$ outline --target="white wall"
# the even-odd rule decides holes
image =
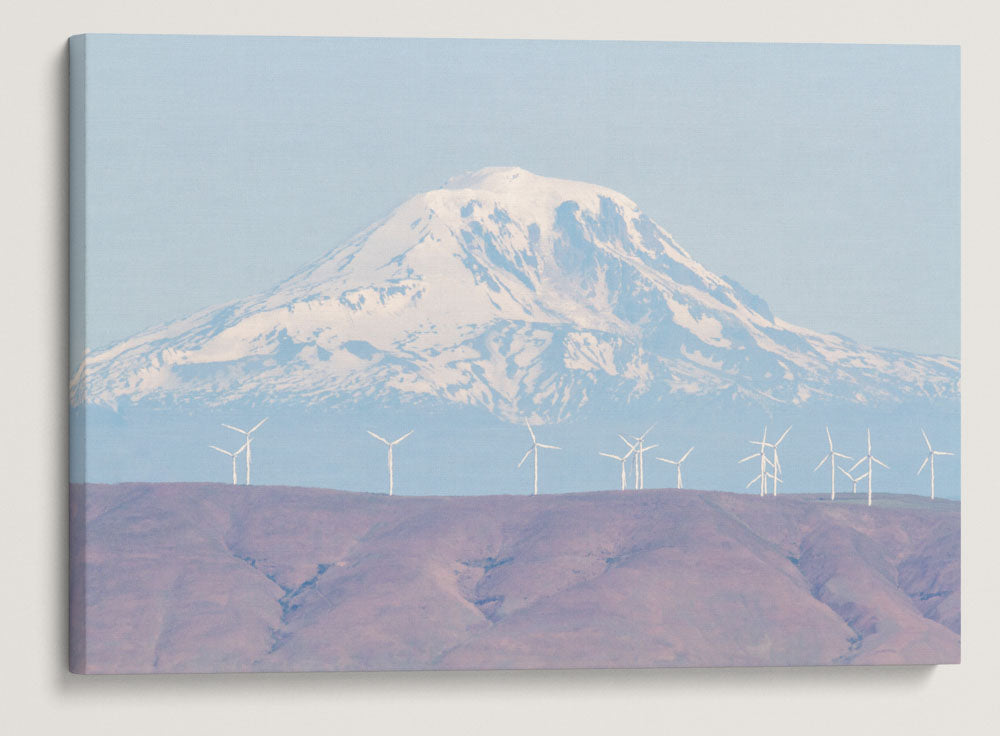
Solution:
[[[377,0],[341,4],[316,0],[158,0],[150,2],[23,0],[0,13],[6,31],[0,49],[0,194],[2,329],[0,453],[5,482],[0,502],[2,674],[0,726],[7,733],[83,732],[87,734],[207,732],[261,734],[310,728],[335,733],[497,733],[575,730],[599,734],[676,729],[681,733],[728,733],[749,727],[750,733],[978,733],[995,728],[998,720],[998,562],[991,520],[997,518],[1000,490],[989,473],[998,393],[991,380],[996,373],[997,258],[998,106],[995,101],[998,17],[987,2],[854,0],[811,2],[756,0],[733,8],[721,1],[663,3],[610,0],[569,3],[511,0],[480,4],[443,0],[423,4]],[[79,32],[227,33],[290,35],[387,35],[774,41],[934,42],[963,44],[964,108],[963,388],[965,395],[963,665],[950,667],[661,671],[615,671],[191,677],[187,676],[79,678],[65,673],[65,536],[66,207],[65,38]]]

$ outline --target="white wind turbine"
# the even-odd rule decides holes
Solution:
[[[687,458],[693,450],[693,446],[678,460],[672,460],[660,457],[655,458],[666,463],[675,465],[677,469],[677,489],[683,489],[682,480],[682,464]]]
[[[598,454],[621,462],[621,489],[622,491],[626,490],[627,481],[626,472],[626,460],[632,455],[635,450],[635,445],[630,445],[629,451],[622,456],[617,456],[612,454],[601,452]]]
[[[644,454],[649,451],[659,446],[655,444],[653,445],[645,446],[637,450],[639,457],[639,467],[640,471],[639,484],[639,490],[644,489]]]
[[[244,445],[246,453],[245,459],[246,463],[246,473],[245,484],[250,486],[251,449],[252,433],[267,421],[267,416],[249,430],[244,430],[234,426],[226,424],[222,424],[223,427],[231,429],[241,433],[247,438]]]
[[[751,441],[751,444],[755,444],[760,445],[760,451],[738,461],[739,464],[759,457],[760,461],[760,471],[759,475],[752,479],[745,487],[748,488],[759,480],[760,482],[760,497],[766,496],[768,474],[767,467],[769,464],[773,468],[774,464],[766,455],[766,448],[771,445],[767,443],[766,436],[767,430],[765,426],[761,442]]]
[[[400,443],[413,433],[413,429],[395,440],[391,442],[369,430],[366,430],[371,436],[387,445],[388,449],[388,495],[393,496],[394,479],[393,472],[393,447]]]
[[[644,489],[644,453],[658,445],[644,447],[644,441],[646,436],[652,429],[655,425],[655,423],[639,436],[632,436],[633,443],[628,441],[623,435],[618,435],[631,449],[635,444],[635,457],[634,466],[636,483],[635,484],[637,489]]]
[[[835,451],[834,448],[831,435],[828,426],[826,432],[828,437],[829,447],[829,452],[814,469],[815,473],[825,462],[830,461],[831,483],[831,500],[835,500],[835,473],[838,468],[836,464],[836,459],[841,458],[847,460],[853,459],[844,454]]]
[[[856,494],[857,490],[857,483],[867,477],[867,473],[862,474],[861,476],[855,477],[852,474],[840,467],[837,468],[852,481],[852,493]]]
[[[766,426],[764,436],[761,441],[750,441],[750,444],[760,445],[763,454],[768,446],[772,449],[771,470],[770,474],[765,474],[763,466],[761,471],[764,494],[766,494],[766,479],[768,475],[773,479],[773,488],[772,495],[777,496],[777,484],[781,481],[781,468],[778,447],[788,434],[791,428],[790,425],[776,442],[770,443],[766,441]]]
[[[790,425],[775,443],[771,444],[773,460],[772,471],[771,475],[773,482],[773,496],[777,496],[777,486],[779,482],[783,482],[780,477],[782,472],[778,451],[778,447],[790,431],[791,427]]]
[[[934,450],[925,432],[921,429],[922,434],[928,449],[928,453],[916,474],[919,475],[928,463],[930,464],[930,488],[931,490],[930,497],[932,501],[935,497],[935,480],[934,457],[938,455],[943,455],[950,456],[955,454],[951,452],[939,451]]]
[[[867,476],[868,484],[868,506],[872,506],[872,464],[875,463],[889,470],[889,466],[884,463],[873,456],[871,452],[871,445],[870,428],[867,431],[867,451],[866,455],[858,460],[850,469],[852,472],[863,463],[867,460],[867,471],[861,478]]]
[[[236,462],[238,455],[248,448],[246,443],[233,453],[213,445],[209,445],[210,448],[231,457],[232,461],[232,481],[233,485],[237,485],[237,475]]]
[[[540,448],[547,449],[553,449],[557,450],[561,449],[560,447],[539,443],[530,425],[525,419],[525,423],[531,436],[532,444],[517,466],[519,468],[530,455],[534,454],[534,476],[533,495],[538,495],[538,451]]]

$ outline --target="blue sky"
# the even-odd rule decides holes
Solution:
[[[410,40],[152,36],[90,36],[87,41],[87,347],[99,348],[157,323],[268,288],[418,192],[436,187],[453,174],[492,165],[517,165],[544,175],[595,182],[625,192],[710,270],[737,279],[769,302],[776,316],[811,328],[839,332],[869,344],[957,356],[959,352],[959,52],[957,47]]]

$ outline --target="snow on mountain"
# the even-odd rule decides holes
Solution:
[[[862,346],[844,337],[816,332],[776,319],[762,299],[705,269],[627,197],[598,185],[541,177],[519,168],[490,168],[451,179],[440,189],[420,194],[266,293],[218,306],[148,330],[104,350],[89,353],[71,383],[73,405],[217,406],[237,402],[290,405],[453,404],[477,406],[507,420],[561,421],[583,406],[719,396],[762,405],[794,405],[827,401],[872,405],[918,399],[958,399],[959,361]]]

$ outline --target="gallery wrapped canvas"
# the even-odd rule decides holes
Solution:
[[[86,35],[71,38],[71,670],[84,673],[809,665],[954,663],[960,658],[959,55],[956,47]]]

